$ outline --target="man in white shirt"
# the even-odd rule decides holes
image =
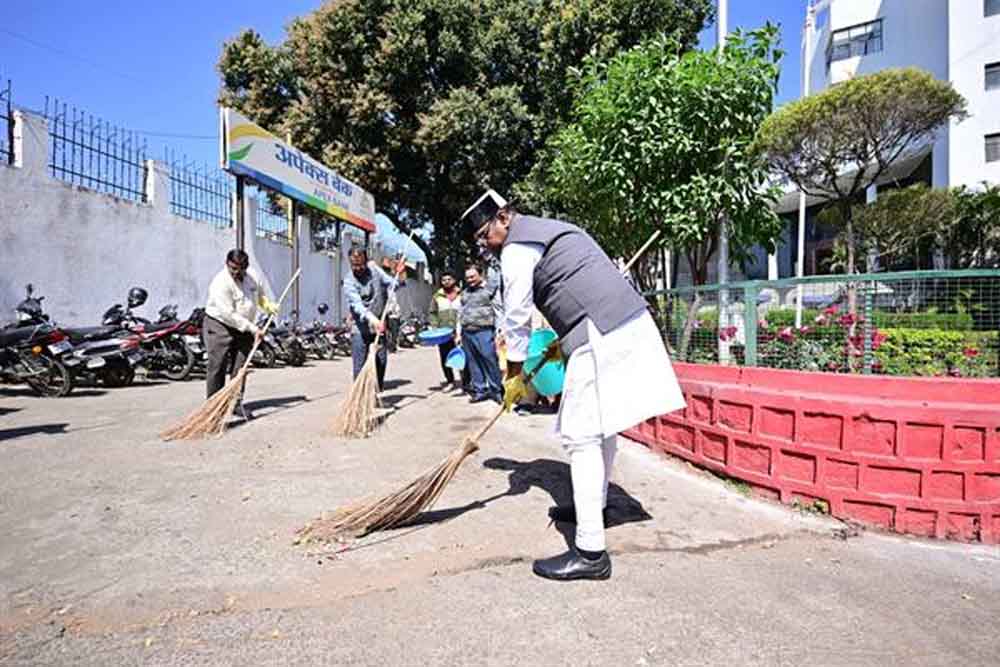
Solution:
[[[249,273],[249,257],[243,250],[233,249],[227,253],[225,268],[214,277],[210,285],[203,326],[203,336],[205,343],[207,362],[207,396],[210,397],[225,385],[227,374],[232,375],[244,364],[260,331],[255,323],[258,307],[268,312],[274,312],[275,307],[267,298],[259,280]],[[241,394],[233,413],[248,420],[253,418],[252,413],[243,407]]]
[[[603,515],[618,433],[648,419],[684,407],[684,400],[661,338],[644,299],[624,279],[612,261],[582,229],[565,222],[521,215],[490,189],[462,216],[465,235],[500,257],[502,277],[508,369],[504,400],[509,409],[528,394],[521,373],[528,349],[535,307],[558,334],[562,355],[568,359],[557,428],[570,462],[574,506],[553,508],[549,514],[554,520],[577,523],[575,547],[563,554],[533,562],[533,571],[541,577],[558,580],[610,578],[611,562],[606,549]]]

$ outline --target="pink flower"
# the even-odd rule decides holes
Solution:
[[[730,340],[734,338],[737,332],[737,326],[730,326],[724,328],[720,330],[719,335],[720,340],[725,341]]]
[[[795,336],[793,328],[789,326],[780,330],[778,336],[782,341],[787,342],[792,342]]]
[[[856,323],[857,320],[855,316],[849,313],[848,313],[841,316],[837,321],[841,325],[847,327],[851,326]]]
[[[959,369],[955,368],[950,368],[948,372],[948,375],[952,377],[961,377],[961,373]]]
[[[769,325],[766,319],[760,319],[758,322],[758,327],[762,329],[767,329]]]
[[[800,335],[804,335],[809,334],[812,330],[812,328],[808,326],[802,326],[798,328],[798,332]]]
[[[877,330],[874,330],[872,337],[872,349],[876,350],[888,339],[888,335]]]
[[[828,315],[822,314],[817,316],[814,320],[815,324],[820,326],[824,326],[828,324]]]
[[[972,358],[977,357],[979,353],[978,349],[970,347],[963,348],[963,355],[967,358]]]
[[[823,314],[830,316],[834,315],[838,313],[838,306],[834,305],[824,309]]]

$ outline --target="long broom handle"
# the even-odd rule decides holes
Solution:
[[[656,230],[625,266],[621,271],[624,275],[630,268],[660,235],[660,230]],[[474,440],[478,442],[493,426],[505,412],[505,407],[501,406],[497,412],[477,433]],[[558,345],[559,341],[557,340],[551,343],[543,360],[526,376],[525,381],[526,384],[531,382],[535,376],[543,367],[552,358],[548,352]]]
[[[274,313],[270,314],[264,325],[260,330],[260,335],[255,337],[255,341],[251,350],[245,361],[240,373],[244,372],[250,365],[254,355],[264,335],[273,323],[275,316],[280,309],[281,304],[288,293],[292,285],[300,276],[301,272],[301,267],[295,273],[289,281],[276,304]]]

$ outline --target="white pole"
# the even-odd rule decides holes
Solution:
[[[801,97],[809,96],[810,82],[812,33],[815,25],[815,8],[811,0],[808,7],[804,30],[804,45],[802,61],[802,88]],[[801,279],[804,275],[806,215],[806,197],[800,187],[799,204],[796,276]],[[795,324],[797,328],[802,326],[803,294],[803,284],[799,282],[796,292],[796,307]]]
[[[724,215],[720,218],[719,239],[719,247],[717,261],[717,282],[721,287],[718,294],[718,321],[720,329],[729,326],[728,310],[729,304],[729,294],[725,286],[729,281],[728,271],[729,265],[729,252],[728,221]],[[726,45],[728,0],[717,0],[717,46],[719,59],[723,59],[723,51]],[[730,364],[730,347],[728,342],[719,340],[718,355],[720,364]]]

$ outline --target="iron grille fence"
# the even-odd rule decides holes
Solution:
[[[120,128],[57,100],[46,97],[44,116],[48,119],[51,144],[51,158],[49,167],[53,176],[70,183],[137,202],[145,202],[146,143],[137,133]]]
[[[164,158],[170,169],[171,195],[170,207],[171,213],[185,218],[207,222],[219,229],[233,227],[232,214],[234,180],[232,176],[219,169],[211,169],[207,166],[195,167],[184,158],[179,159],[168,153]]]
[[[287,215],[286,210],[287,200],[279,195],[257,188],[248,190],[257,201],[257,210],[256,233],[258,237],[265,238],[287,245],[291,245]]]
[[[0,163],[12,164],[14,160],[13,147],[13,127],[12,104],[12,86],[9,78],[5,82],[0,79],[0,116]]]
[[[963,271],[922,271],[809,277],[797,279],[732,283],[725,288],[715,285],[679,288],[645,294],[675,360],[699,363],[718,363],[826,372],[915,376],[1000,377],[1000,270],[967,270]]]

